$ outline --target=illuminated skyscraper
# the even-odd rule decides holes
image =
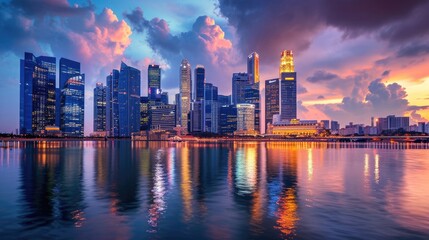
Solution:
[[[280,86],[279,80],[280,79],[276,78],[274,79],[270,79],[265,81],[265,130],[268,123],[273,123],[273,117],[275,114],[279,114],[279,106],[280,94],[279,90]]]
[[[102,85],[104,84],[102,83],[96,83],[96,87],[94,89],[94,109],[93,122],[94,120],[93,131],[96,132],[102,132],[106,131],[106,93],[107,87]]]
[[[140,92],[141,78],[140,71],[137,69],[129,66],[122,62],[119,76],[118,93],[119,119],[119,137],[130,137],[134,133],[140,132],[140,120],[141,116],[140,109]]]
[[[195,83],[195,87],[194,100],[196,101],[200,101],[204,99],[204,93],[205,75],[205,70],[204,66],[200,65],[197,65],[195,69],[195,75],[194,73]]]
[[[31,53],[25,52],[25,58],[21,60],[20,89],[20,134],[30,134],[45,130],[45,126],[55,126],[56,110],[55,102],[56,98],[55,84],[56,70],[56,59],[53,57],[36,57]]]
[[[156,101],[156,100],[160,101],[161,95],[161,70],[159,66],[160,65],[154,65],[152,64],[148,66],[148,96],[150,101]]]
[[[281,54],[280,66],[279,70],[279,74],[286,72],[295,72],[294,67],[294,63],[293,52],[290,50],[283,50]]]
[[[289,50],[282,51],[279,70],[280,82],[280,116],[282,120],[289,120],[297,118],[297,87],[296,72],[294,72],[294,68],[293,53]]]
[[[253,131],[254,129],[255,110],[255,106],[252,104],[238,104],[236,105],[237,111],[237,131]]]
[[[111,73],[106,78],[107,89],[106,92],[106,102],[107,100],[106,106],[107,110],[106,111],[106,121],[107,129],[109,136],[114,137],[119,137],[119,111],[118,98],[119,76],[119,70],[113,69]]]
[[[188,60],[184,59],[181,63],[180,68],[180,117],[179,122],[181,126],[187,130],[188,130],[189,116],[189,115],[191,108],[190,103],[191,105],[191,98],[192,94],[191,89],[192,89],[191,74],[191,66]]]
[[[249,83],[251,84],[258,83],[259,81],[259,57],[258,53],[254,52],[250,54],[247,59],[247,72],[249,76]]]
[[[253,84],[248,84],[245,88],[245,103],[253,104],[255,107],[255,117],[254,124],[255,122],[254,130],[258,131],[259,133],[260,129],[260,97],[259,86],[259,82],[257,82]]]
[[[150,109],[149,101],[148,97],[141,97],[140,100],[140,111],[141,115],[140,122],[140,129],[141,131],[145,131],[150,129],[149,114],[149,107]]]
[[[84,101],[85,79],[85,75],[80,73],[80,63],[69,59],[61,58],[60,61],[60,86],[59,86],[61,93],[60,128],[65,136],[83,137],[84,133]]]
[[[70,77],[65,83],[61,91],[61,119],[60,128],[64,136],[75,137],[84,137],[84,104],[85,82],[85,74],[78,74]]]

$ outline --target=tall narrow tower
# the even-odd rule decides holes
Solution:
[[[290,50],[284,50],[281,54],[280,65],[279,69],[280,85],[280,116],[282,120],[286,120],[297,119],[297,75],[294,68],[294,63],[293,52]]]
[[[180,118],[179,120],[180,124],[183,128],[188,129],[189,115],[191,107],[190,106],[192,93],[191,92],[192,87],[191,78],[191,66],[187,59],[183,59],[180,66],[180,109],[181,111],[179,116]]]
[[[250,54],[247,59],[247,71],[249,78],[249,83],[251,84],[258,83],[259,81],[259,57],[258,53],[254,52]]]

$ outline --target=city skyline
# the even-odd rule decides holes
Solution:
[[[428,8],[428,3],[417,1],[395,4],[382,3],[384,15],[353,22],[353,14],[341,20],[333,19],[328,10],[324,12],[320,11],[321,6],[313,1],[305,1],[301,4],[285,4],[285,12],[298,15],[305,4],[315,4],[312,10],[318,18],[312,27],[305,18],[293,23],[281,21],[282,16],[277,9],[280,3],[274,1],[272,6],[247,6],[219,1],[219,15],[214,14],[214,4],[188,2],[186,6],[194,6],[195,11],[182,13],[182,17],[174,10],[161,11],[157,6],[145,4],[124,4],[112,3],[110,7],[96,0],[91,6],[79,1],[46,2],[45,8],[29,8],[30,2],[22,1],[20,5],[15,2],[1,1],[8,4],[1,10],[1,17],[4,23],[15,23],[12,29],[23,32],[19,36],[13,31],[8,34],[10,41],[1,44],[1,52],[5,78],[0,87],[2,116],[0,132],[13,132],[18,128],[19,116],[19,63],[25,50],[37,56],[49,56],[72,59],[81,63],[81,69],[85,74],[85,134],[90,133],[93,122],[93,90],[96,82],[102,82],[112,69],[117,68],[121,59],[141,71],[142,76],[147,76],[146,68],[150,64],[160,64],[162,71],[162,90],[170,93],[170,100],[178,90],[178,71],[181,58],[188,58],[191,66],[204,65],[206,72],[206,82],[219,86],[219,93],[228,95],[231,91],[231,76],[233,72],[246,72],[247,56],[253,52],[259,53],[260,82],[277,77],[279,52],[286,48],[294,51],[296,70],[299,74],[297,87],[298,109],[298,119],[338,119],[342,125],[351,121],[368,124],[371,116],[382,117],[392,114],[410,116],[412,122],[427,121],[429,114],[427,107],[429,103],[428,94],[429,76],[426,57],[429,52],[423,40],[429,31],[418,27],[423,23],[424,10]],[[249,23],[239,24],[246,17],[236,13],[235,9],[248,9],[255,7],[260,23],[251,25],[255,21],[249,18]],[[77,18],[94,19],[80,29],[67,20]],[[262,27],[271,19],[266,16],[270,11],[280,14],[278,20],[272,19],[272,31]],[[94,32],[97,27],[110,33],[110,37],[86,34],[85,32]],[[377,6],[365,1],[360,6],[371,13]],[[146,96],[147,78],[141,77],[141,95]],[[309,32],[298,32],[287,38],[291,33],[288,27],[301,27]],[[13,21],[15,16],[9,14],[14,10],[21,10],[17,16],[29,22]],[[184,4],[173,3],[171,4],[184,12]],[[47,36],[43,38],[33,32],[43,30]],[[269,38],[269,33],[281,36],[275,41]],[[47,27],[49,19],[53,20],[53,30]],[[3,23],[0,30],[3,34],[7,29]],[[280,23],[285,24],[284,31],[277,27]],[[61,46],[54,36],[62,37]],[[69,43],[68,48],[63,48],[63,42]],[[267,37],[263,42],[258,36]],[[172,46],[173,38],[178,44]],[[61,27],[65,30],[55,33]],[[410,31],[405,31],[407,23]],[[19,39],[24,35],[25,41]]]

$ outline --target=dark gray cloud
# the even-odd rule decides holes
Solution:
[[[84,15],[88,11],[94,10],[94,7],[89,0],[87,6],[76,6],[78,5],[73,6],[69,4],[68,0],[36,0],[38,1],[30,0],[12,0],[8,5],[15,9],[16,13],[20,13],[27,16],[34,17],[43,17],[47,15],[58,16],[65,16]]]
[[[397,57],[412,57],[425,55],[429,53],[429,44],[427,43],[422,44],[420,43],[415,43],[413,44],[409,44],[399,49],[398,54],[397,52]]]
[[[138,32],[142,32],[147,28],[149,27],[149,21],[144,18],[143,10],[139,7],[137,7],[130,13],[125,13],[123,14],[126,19],[128,19],[133,27],[133,31],[134,30]]]
[[[382,77],[386,77],[390,75],[390,70],[386,70],[382,73]]]
[[[306,80],[312,83],[315,83],[323,81],[328,81],[337,79],[341,78],[338,75],[328,72],[324,70],[319,70],[315,72],[314,72],[312,76],[308,77]]]
[[[279,53],[282,49],[292,49],[298,53],[307,48],[314,37],[321,29],[331,26],[341,30],[347,38],[356,37],[362,34],[372,34],[393,44],[401,44],[406,41],[427,36],[429,32],[427,25],[429,21],[429,1],[421,0],[411,0],[407,1],[399,0],[307,0],[300,1],[290,0],[273,0],[267,1],[251,0],[247,1],[225,0],[219,0],[218,8],[221,14],[226,17],[231,25],[235,27],[240,39],[239,46],[243,55],[256,51],[264,54],[262,56],[268,64],[278,61]]]

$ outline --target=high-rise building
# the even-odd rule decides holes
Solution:
[[[255,122],[254,130],[258,131],[259,133],[260,129],[260,99],[259,82],[257,82],[253,84],[248,84],[245,88],[245,103],[249,103],[254,105],[255,107],[255,117],[254,124]]]
[[[238,104],[236,105],[237,111],[237,131],[254,131],[255,107],[253,104]]]
[[[159,66],[160,65],[154,65],[152,64],[148,66],[148,96],[150,101],[160,101],[161,95],[161,70]]]
[[[220,106],[226,105],[230,105],[231,103],[231,95],[220,95],[219,93],[218,97],[218,101]]]
[[[279,92],[280,86],[279,80],[280,79],[276,78],[274,79],[270,79],[265,81],[265,131],[267,128],[267,124],[272,124],[273,122],[273,117],[275,114],[279,114],[279,110],[280,90]]]
[[[297,75],[294,71],[294,67],[293,54],[291,50],[286,50],[282,52],[281,57],[279,70],[280,80],[280,116],[282,120],[287,120],[296,119],[297,117]]]
[[[159,104],[161,105],[150,106],[150,123],[151,129],[161,130],[165,130],[170,131],[174,129],[176,125],[176,105],[172,104]]]
[[[249,83],[251,84],[258,83],[259,81],[259,57],[258,53],[254,52],[250,54],[247,59],[247,71],[249,78]]]
[[[119,78],[119,70],[113,69],[111,73],[106,77],[106,83],[107,87],[106,94],[106,109],[107,107],[106,116],[106,123],[108,135],[112,137],[119,137],[119,109],[118,100]]]
[[[59,63],[60,65],[60,71],[59,82],[60,84],[59,87],[61,91],[64,88],[65,84],[70,78],[80,75],[80,63],[69,59],[63,58],[61,58]]]
[[[119,119],[119,137],[130,137],[134,133],[140,132],[140,120],[141,116],[140,109],[140,83],[141,77],[140,72],[138,69],[131,67],[127,65],[123,62],[121,62],[121,67],[119,76],[118,93]]]
[[[331,129],[330,127],[331,133],[338,133],[338,132],[340,129],[340,123],[339,125],[338,121],[331,121]]]
[[[148,97],[141,97],[140,100],[140,111],[141,115],[140,122],[140,130],[143,131],[150,130],[150,126],[149,111],[150,106]]]
[[[56,124],[56,58],[54,57],[41,56],[37,58],[38,65],[42,67],[47,69],[47,84],[46,89],[47,93],[46,106],[47,111],[46,114],[46,126],[55,126]]]
[[[194,100],[196,101],[200,101],[204,99],[204,94],[205,74],[205,70],[204,66],[200,65],[197,65],[195,69],[194,77],[195,81]]]
[[[205,119],[203,119],[203,101],[195,101],[191,103],[191,111],[190,118],[191,118],[190,125],[191,123],[190,130],[193,134],[194,133],[202,132]]]
[[[31,53],[26,52],[23,60],[20,61],[20,114],[20,134],[30,134],[39,132],[43,130],[48,126],[54,126],[56,119],[56,93],[55,89],[56,67],[56,59],[53,57],[48,57],[44,56],[36,57]]]
[[[61,58],[59,62],[60,66],[60,74],[59,78],[61,95],[60,128],[65,136],[72,136],[83,137],[84,131],[84,90],[85,78],[84,74],[81,74],[79,62],[64,58]]]
[[[93,122],[94,120],[93,131],[96,132],[102,132],[106,131],[106,99],[107,87],[102,85],[104,84],[102,83],[96,83],[96,87],[94,89],[94,109]]]
[[[161,95],[161,103],[164,104],[169,104],[169,101],[168,92],[162,92]]]
[[[219,109],[219,133],[222,134],[233,134],[237,129],[237,107],[234,105],[221,105]]]
[[[203,131],[206,132],[217,133],[218,131],[218,88],[212,84],[210,83],[205,83],[204,86],[205,91],[204,96],[204,108],[203,113],[204,119],[203,124]]]
[[[64,86],[61,91],[61,119],[60,128],[64,136],[73,137],[84,137],[84,108],[85,78],[85,74],[77,74],[79,75],[72,76],[65,82]]]
[[[232,80],[232,104],[236,105],[237,104],[241,103],[245,103],[245,89],[246,87],[249,83],[249,78],[247,73],[233,73]]]
[[[60,128],[61,110],[61,92],[60,88],[56,88],[55,91],[55,126],[59,128]]]
[[[184,59],[181,63],[180,68],[180,121],[180,125],[188,131],[189,131],[188,127],[189,123],[189,118],[191,107],[191,98],[192,94],[191,89],[192,89],[191,74],[191,66],[188,60]]]
[[[394,115],[390,115],[385,118],[378,118],[376,123],[379,134],[380,133],[385,130],[397,130],[402,129],[406,130],[409,126],[409,117],[397,117]]]

